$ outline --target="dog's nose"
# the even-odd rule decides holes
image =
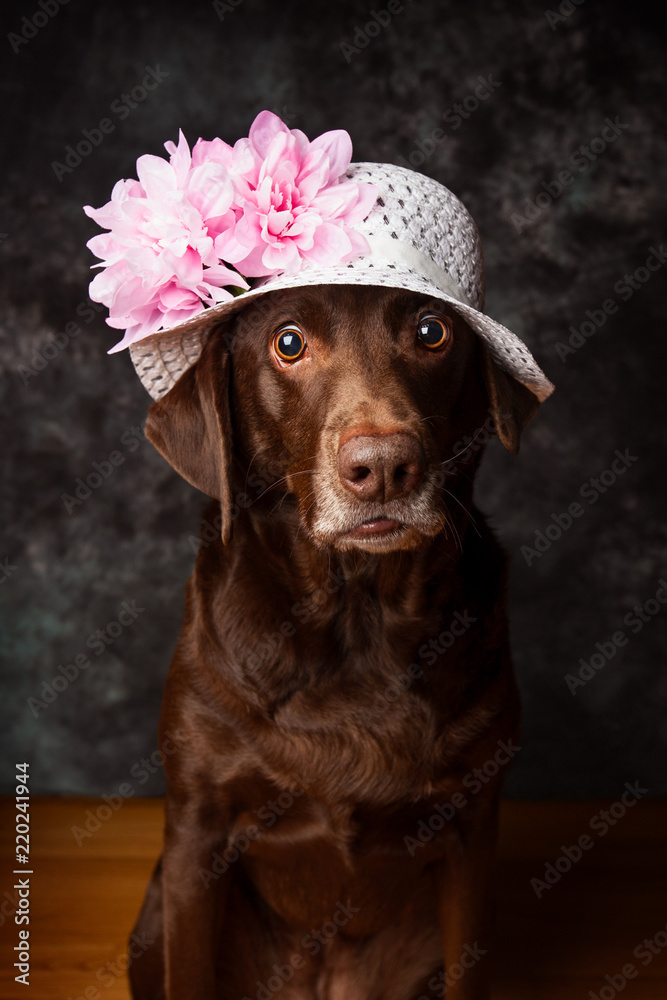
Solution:
[[[385,435],[364,435],[352,437],[341,446],[338,452],[338,469],[340,479],[344,486],[360,499],[384,502],[405,496],[420,485],[423,480],[426,464],[423,448],[417,438],[407,433],[394,433]]]

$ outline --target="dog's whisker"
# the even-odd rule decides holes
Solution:
[[[477,438],[485,428],[481,426],[477,431],[474,436],[468,444],[459,452],[455,455],[450,458],[438,464],[442,465],[446,465],[454,461],[468,450],[476,440]]]
[[[244,493],[247,488],[248,480],[253,463],[262,449],[262,446],[260,445],[255,452],[251,458],[247,468],[246,475],[244,485]]]
[[[281,477],[265,488],[252,502],[249,506],[251,506],[263,497],[267,493],[283,482],[286,482],[290,477],[305,475],[312,475],[317,476],[322,474],[313,468],[299,472],[291,473]]]
[[[452,532],[455,537],[458,544],[458,547],[461,553],[463,552],[463,548],[462,543],[459,532],[457,528],[454,520],[449,511],[445,503],[445,510],[447,515],[448,521],[452,529]]]
[[[469,519],[472,526],[480,538],[482,537],[480,533],[474,518],[472,514],[458,498],[452,492],[448,490],[443,491],[453,498],[459,505]]]
[[[278,499],[278,500],[269,513],[269,516],[273,515],[282,505],[287,495],[288,494],[282,494]]]

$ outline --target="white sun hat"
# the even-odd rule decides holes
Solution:
[[[497,365],[526,386],[542,403],[555,389],[520,338],[484,313],[484,267],[481,241],[476,225],[465,207],[451,191],[430,177],[394,164],[350,163],[344,179],[372,183],[379,189],[379,197],[366,219],[351,226],[365,236],[371,251],[326,268],[306,261],[296,273],[282,273],[255,280],[253,287],[227,302],[206,309],[189,321],[130,344],[130,353],[138,376],[154,400],[162,397],[198,358],[207,335],[221,319],[246,307],[251,301],[272,291],[316,285],[345,284],[405,289],[443,300],[461,315],[485,343]]]
[[[290,129],[271,111],[258,113],[247,135],[231,146],[221,139],[199,140],[191,151],[182,131],[177,144],[165,142],[169,160],[146,154],[136,161],[138,180],[121,180],[115,185],[109,202],[97,210],[87,205],[83,211],[109,232],[92,238],[87,245],[102,262],[90,288],[90,298],[109,306],[108,325],[126,332],[109,354],[129,346],[135,369],[152,398],[160,399],[199,358],[206,337],[220,321],[256,301],[250,320],[269,303],[260,301],[269,292],[318,285],[355,285],[408,290],[447,302],[483,340],[498,366],[522,383],[542,402],[554,389],[520,338],[484,314],[484,267],[480,236],[469,213],[454,194],[432,178],[394,164],[352,163],[352,140],[345,130],[328,131],[312,141],[299,129]]]

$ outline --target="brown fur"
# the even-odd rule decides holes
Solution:
[[[154,943],[130,970],[134,1000],[254,1000],[280,992],[281,1000],[410,1000],[443,995],[441,965],[454,968],[467,946],[485,948],[490,913],[490,885],[500,773],[472,795],[465,776],[494,757],[499,742],[516,737],[518,698],[510,660],[505,609],[505,558],[472,502],[473,478],[482,450],[460,445],[480,433],[491,410],[502,444],[516,452],[520,431],[538,406],[529,392],[497,368],[475,334],[445,306],[409,292],[352,287],[320,287],[269,295],[211,333],[200,359],[149,412],[146,435],[181,474],[222,504],[222,538],[201,548],[187,590],[184,624],[165,688],[160,740],[176,735],[179,752],[168,755],[165,845],[135,931]],[[388,504],[358,498],[338,478],[340,445],[367,434],[399,443],[396,434],[417,439],[427,462],[416,486]],[[415,341],[415,324],[424,306],[453,320],[453,337],[446,349],[431,352]],[[282,367],[270,353],[272,334],[287,321],[298,323],[308,342],[308,358]],[[447,987],[449,1000],[481,1000],[488,996],[483,958]],[[408,527],[370,541],[351,538],[349,529],[385,509]],[[423,844],[407,849],[419,830],[458,790],[468,802]],[[428,643],[450,627],[456,612],[475,620],[447,649],[429,653]]]

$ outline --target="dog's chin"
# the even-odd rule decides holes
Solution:
[[[363,522],[347,530],[328,529],[321,525],[311,533],[313,538],[318,547],[340,552],[361,551],[371,554],[384,554],[402,551],[415,551],[426,548],[430,542],[442,530],[443,525],[438,521],[422,526],[404,523],[393,518],[379,518]]]
[[[376,554],[383,554],[401,551],[414,551],[425,548],[433,535],[423,533],[413,526],[401,525],[384,533],[372,534],[362,536],[351,533],[337,536],[333,542],[332,547],[338,551],[358,550]]]

